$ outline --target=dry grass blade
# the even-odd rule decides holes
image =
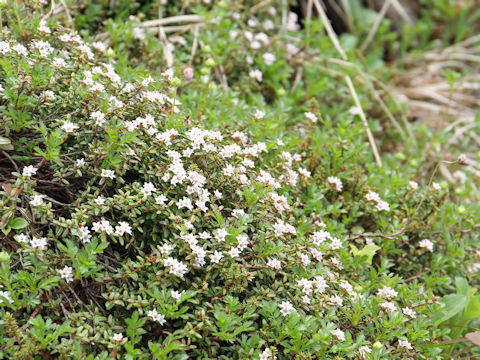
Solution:
[[[179,23],[183,22],[194,23],[202,22],[202,17],[198,15],[182,15],[180,16],[175,16],[164,18],[146,21],[139,24],[141,27],[145,28],[162,26],[175,23]]]
[[[367,37],[363,43],[360,48],[360,51],[364,52],[365,50],[373,39],[377,31],[389,8],[392,1],[393,0],[387,0],[383,5],[379,13],[375,22],[369,32],[367,36]]]
[[[365,114],[362,108],[352,81],[350,76],[346,75],[345,78],[348,87],[350,91],[356,107],[359,109],[359,114],[365,128],[370,145],[376,161],[378,166],[381,167],[382,163],[373,135],[368,125]],[[319,0],[313,0],[316,9],[319,14],[324,25],[326,29],[327,33],[335,47],[343,59],[343,60],[347,61],[348,59],[338,40],[337,36],[334,31],[326,14],[319,2]]]
[[[445,146],[437,152],[439,157],[446,153],[455,153],[462,149],[475,149],[480,145],[480,138],[476,135],[479,125],[475,120],[480,105],[479,88],[480,75],[476,73],[475,69],[480,61],[480,35],[476,35],[463,41],[440,50],[432,50],[419,57],[406,59],[405,68],[398,80],[394,92],[398,98],[402,98],[408,107],[410,117],[424,122],[429,126],[437,130],[441,129],[452,134]],[[444,70],[455,70],[459,73],[469,73],[458,78],[453,84],[448,82]],[[456,182],[457,180],[446,167],[440,167],[440,172],[445,179],[450,182]],[[478,164],[470,163],[464,169],[479,177]]]

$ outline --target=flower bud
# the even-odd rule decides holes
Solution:
[[[181,85],[181,81],[178,77],[174,77],[170,82],[172,86],[177,87]]]
[[[6,262],[10,260],[10,256],[7,252],[3,251],[1,252],[0,253],[0,262]]]
[[[215,60],[212,58],[210,58],[206,60],[205,65],[209,67],[214,67],[215,65]]]
[[[186,80],[188,81],[192,80],[194,76],[194,72],[193,68],[189,67],[188,67],[184,69],[183,73]]]

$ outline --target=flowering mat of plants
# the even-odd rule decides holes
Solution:
[[[323,1],[80,1],[13,0],[0,2],[0,359],[473,359],[480,355],[480,298],[476,293],[480,268],[477,116],[472,115],[478,83],[471,70],[477,58],[476,15],[467,3],[450,9],[449,1],[418,2],[423,7],[414,21],[398,30],[386,9],[390,4],[401,14],[405,2],[391,1],[377,10],[359,1],[339,2],[340,13],[346,16],[347,31],[340,31]],[[423,60],[439,38],[462,47],[470,55],[444,61],[436,89],[414,94],[396,73],[411,74],[416,49]],[[431,110],[435,100],[440,130],[418,115],[412,117],[413,105]],[[470,28],[442,23],[457,14],[458,10]]]

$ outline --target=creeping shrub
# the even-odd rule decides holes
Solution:
[[[445,190],[437,182],[417,182],[400,174],[393,159],[374,177],[361,127],[350,113],[340,111],[336,120],[311,111],[295,129],[305,135],[304,139],[256,138],[248,131],[229,126],[224,128],[193,119],[194,105],[185,106],[179,98],[180,69],[164,69],[155,76],[133,69],[126,70],[105,54],[105,47],[53,23],[40,20],[34,12],[22,28],[2,32],[0,44],[0,87],[2,175],[0,306],[0,357],[14,359],[48,358],[203,359],[373,359],[440,358],[443,346],[437,339],[450,333],[446,328],[437,328],[430,315],[442,295],[451,289],[453,267],[463,273],[471,260],[466,250],[474,250],[473,240],[445,230],[446,244],[436,241],[435,221],[453,211]],[[271,114],[246,104],[247,121],[258,124]],[[208,99],[208,87],[196,86],[193,91],[204,91]],[[450,260],[444,256],[450,252],[459,258]],[[457,240],[465,243],[454,250]],[[215,99],[205,105],[215,107]]]

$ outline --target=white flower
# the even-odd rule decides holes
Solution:
[[[418,243],[418,246],[421,248],[423,248],[431,252],[433,252],[433,248],[434,246],[433,242],[428,239],[424,239]]]
[[[273,30],[275,27],[275,25],[273,21],[269,19],[268,19],[264,21],[262,25],[264,30],[266,31]]]
[[[82,159],[77,159],[76,161],[76,165],[79,169],[80,168],[84,167],[86,163],[84,158],[80,158]]]
[[[223,242],[225,241],[225,237],[229,235],[228,231],[224,228],[221,228],[217,230],[217,233],[215,237],[216,238],[218,242]]]
[[[402,309],[403,314],[412,318],[416,318],[417,317],[417,313],[412,309],[408,307],[406,307]]]
[[[159,314],[155,308],[154,310],[148,311],[147,314],[149,316],[154,320],[152,321],[156,321],[162,325],[166,323],[166,321],[165,317],[163,314]]]
[[[22,176],[29,177],[30,177],[36,174],[38,169],[35,167],[31,165],[24,167],[22,171]]]
[[[4,41],[0,41],[0,53],[4,55],[5,55],[11,51],[11,48],[9,43]]]
[[[349,114],[352,115],[358,115],[362,112],[361,111],[358,107],[351,107],[349,110]]]
[[[168,80],[172,80],[174,75],[174,73],[173,69],[167,69],[167,70],[161,73],[161,75],[167,79]]]
[[[77,229],[73,229],[72,232],[74,235],[79,236],[82,241],[83,244],[89,243],[91,239],[91,236],[89,228],[86,226],[82,226]]]
[[[43,33],[48,34],[51,32],[50,28],[46,26],[46,22],[45,20],[41,20],[39,24],[38,30]]]
[[[409,181],[409,186],[412,190],[416,190],[418,187],[418,183],[414,181]]]
[[[227,177],[229,177],[233,175],[235,171],[235,169],[231,164],[227,164],[225,168],[223,170],[223,175]]]
[[[228,253],[232,258],[238,257],[240,253],[240,251],[237,247],[233,247],[233,249],[232,247]]]
[[[61,127],[61,129],[68,133],[74,132],[78,127],[78,126],[72,123],[67,121]]]
[[[261,119],[265,116],[265,112],[258,109],[257,109],[254,114],[254,117],[257,119]]]
[[[119,235],[119,236],[123,236],[125,233],[130,234],[132,234],[132,230],[130,225],[126,222],[121,221],[115,228],[115,233]]]
[[[361,359],[364,360],[366,359],[366,355],[367,353],[369,354],[373,351],[368,346],[364,345],[360,347],[359,348],[359,354]]]
[[[289,302],[287,301],[283,301],[282,303],[277,306],[280,308],[280,313],[284,316],[286,316],[291,313],[294,309],[293,305]]]
[[[276,60],[276,58],[274,54],[270,53],[265,53],[264,55],[263,53],[263,58],[266,65],[269,66],[273,64]]]
[[[140,40],[144,40],[146,37],[145,31],[141,28],[140,28],[137,27],[133,29],[133,37],[136,39]]]
[[[45,90],[42,94],[45,99],[53,101],[56,98],[54,92],[50,90]]]
[[[398,347],[400,348],[404,348],[408,350],[412,349],[412,346],[410,342],[406,340],[399,340],[398,343]]]
[[[13,46],[13,50],[19,54],[19,55],[28,56],[28,51],[26,47],[20,44],[17,44]]]
[[[181,292],[174,290],[171,291],[171,296],[174,300],[178,302],[180,299],[183,293],[183,291]]]
[[[365,196],[367,201],[371,201],[378,202],[381,200],[379,194],[375,192],[371,191],[369,191]]]
[[[271,267],[272,268],[277,270],[281,269],[281,262],[277,259],[271,259],[267,262],[267,266]]]
[[[63,58],[55,57],[53,60],[53,64],[56,68],[60,69],[66,66],[66,63],[64,59]]]
[[[340,296],[336,295],[335,296],[331,296],[328,300],[331,305],[338,306],[342,306],[343,302],[343,300]]]
[[[395,290],[387,286],[382,287],[384,288],[378,290],[377,295],[377,296],[381,297],[385,299],[390,299],[395,297],[399,294]]]
[[[331,176],[326,180],[330,183],[329,184],[333,185],[336,190],[338,191],[342,191],[343,187],[343,185],[341,181],[338,177]]]
[[[63,269],[59,270],[61,278],[62,278],[68,283],[73,281],[73,271],[72,267],[66,266]]]
[[[155,186],[150,182],[145,182],[147,183],[144,183],[142,188],[142,192],[144,196],[151,196],[153,192],[157,191],[156,190]]]
[[[45,249],[47,244],[47,239],[44,237],[39,238],[35,237],[34,236],[30,242],[31,247],[35,249],[39,249],[41,251]]]
[[[2,297],[6,299],[8,302],[12,303],[14,302],[12,298],[11,297],[10,293],[7,291],[0,291],[0,304],[1,303],[5,301],[2,299],[1,299]]]
[[[170,257],[164,260],[164,265],[165,267],[169,267],[169,273],[171,273],[175,275],[183,278],[184,274],[188,271],[187,265],[176,259]]]
[[[179,209],[184,208],[186,208],[190,210],[193,210],[193,206],[192,202],[189,198],[185,197],[175,203]]]
[[[308,254],[301,253],[298,255],[303,266],[308,266],[311,262],[310,258],[309,258]]]
[[[217,263],[223,258],[223,254],[221,252],[217,251],[215,251],[213,255],[210,255],[210,259],[212,263]]]
[[[311,122],[316,123],[318,119],[316,115],[311,112],[306,112],[304,113],[306,118],[311,121]]]
[[[396,310],[396,307],[394,303],[392,302],[386,301],[388,302],[381,303],[380,306],[381,307],[385,310],[388,310],[392,312]]]
[[[336,330],[331,331],[331,333],[335,338],[336,336],[337,340],[345,341],[345,334],[342,330],[338,329],[334,329]]]
[[[98,196],[98,197],[94,199],[94,201],[96,204],[97,205],[104,205],[105,203],[105,198],[101,197],[103,196]]]
[[[32,206],[39,206],[43,204],[43,195],[34,195],[31,200],[30,203]]]
[[[249,73],[249,76],[254,79],[258,82],[262,82],[263,78],[263,75],[261,71],[257,69],[253,70],[252,69]]]
[[[102,220],[98,222],[93,222],[92,230],[96,232],[104,232],[108,235],[110,235],[115,231],[108,220]]]
[[[93,48],[98,51],[103,53],[104,51],[105,53],[106,48],[104,44],[105,43],[99,42],[93,42],[92,45]]]
[[[259,356],[259,360],[275,360],[276,358],[276,356],[274,356],[269,348],[266,348]]]
[[[101,126],[105,123],[105,116],[102,112],[98,111],[96,111],[91,114],[90,115],[91,118],[95,120],[96,125]]]
[[[15,237],[16,240],[21,243],[25,243],[28,242],[28,238],[27,235],[23,234],[17,234]]]
[[[379,211],[388,211],[390,210],[390,206],[389,205],[386,201],[381,200],[377,203],[376,208]]]
[[[159,248],[160,252],[164,255],[168,255],[169,253],[173,248],[174,247],[166,243]]]
[[[436,183],[438,182],[433,182],[432,184],[432,188],[437,191],[441,190],[441,188],[440,184]]]
[[[123,335],[120,333],[115,333],[112,337],[113,340],[117,342],[122,342],[123,340]]]
[[[101,173],[101,177],[103,177],[113,179],[115,178],[115,174],[113,170],[106,169],[102,169]]]

